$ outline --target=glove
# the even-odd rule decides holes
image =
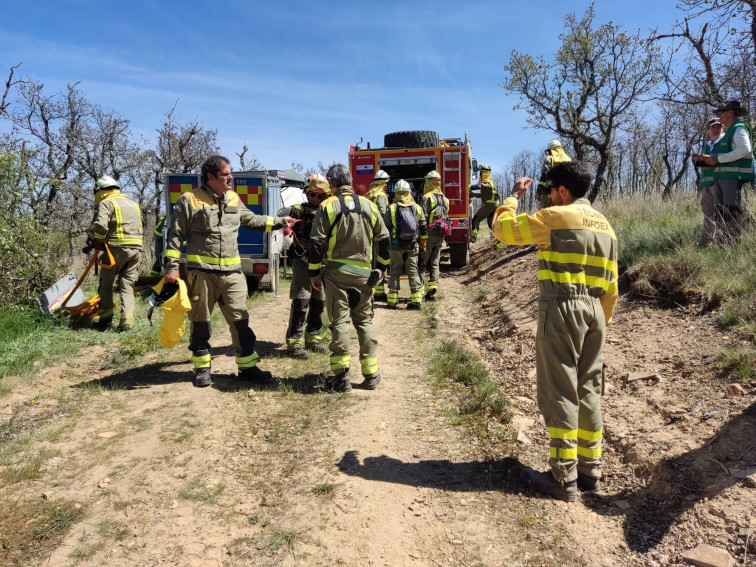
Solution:
[[[375,287],[383,278],[383,272],[379,269],[373,269],[370,274],[367,281],[367,285],[370,287]]]
[[[426,251],[427,243],[427,239],[424,238],[419,240],[419,248],[421,252],[425,252]]]

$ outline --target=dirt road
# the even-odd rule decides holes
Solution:
[[[137,362],[109,370],[113,346],[106,343],[59,367],[43,370],[33,384],[18,387],[0,400],[3,421],[30,419],[17,460],[40,459],[39,475],[11,483],[5,474],[1,497],[7,508],[66,511],[66,528],[36,537],[36,553],[14,548],[25,528],[39,526],[38,516],[18,514],[20,525],[0,524],[5,565],[373,565],[377,566],[430,565],[675,565],[696,543],[709,543],[752,565],[753,543],[744,555],[756,500],[750,479],[733,476],[756,460],[749,447],[756,438],[752,397],[724,398],[722,384],[704,373],[706,356],[720,337],[710,318],[621,302],[607,349],[612,383],[606,398],[605,490],[571,504],[537,498],[516,480],[522,465],[544,467],[547,435],[534,404],[533,349],[535,302],[534,255],[492,250],[479,242],[471,267],[443,275],[439,302],[421,312],[376,308],[382,383],[375,392],[356,389],[347,395],[325,393],[318,387],[328,370],[328,355],[315,355],[307,362],[285,359],[280,348],[288,315],[288,299],[267,296],[250,306],[262,364],[281,380],[275,388],[253,391],[236,377],[226,331],[215,325],[212,388],[198,389],[191,385],[185,345],[141,357]],[[428,359],[441,339],[455,340],[479,354],[512,402],[513,424],[490,423],[507,431],[511,442],[494,448],[454,423],[459,392],[434,387],[426,376]],[[626,373],[639,370],[654,371],[661,378],[625,382]]]

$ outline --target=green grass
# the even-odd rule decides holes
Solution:
[[[179,490],[179,496],[184,499],[198,501],[210,501],[223,492],[226,486],[224,482],[220,482],[213,486],[209,486],[201,477],[196,477]]]
[[[699,249],[697,243],[702,227],[702,215],[697,201],[691,197],[665,200],[652,198],[614,200],[598,207],[607,215],[618,236],[620,269],[628,271],[631,292],[643,297],[659,298],[682,304],[698,301],[702,297],[714,300],[714,304],[722,304],[717,318],[722,325],[756,344],[756,222],[745,227],[740,244],[727,248],[715,246]]]
[[[460,415],[479,419],[493,418],[504,423],[509,423],[513,417],[509,409],[509,401],[500,391],[498,384],[491,380],[487,369],[478,361],[479,357],[461,346],[455,341],[442,340],[440,346],[436,347],[431,358],[428,371],[437,383],[450,382],[456,382],[467,387],[462,396],[458,409]]]
[[[319,495],[329,495],[333,494],[335,488],[333,484],[328,482],[317,484],[312,490],[313,493]]]
[[[756,349],[745,347],[737,348],[723,348],[717,354],[715,363],[724,375],[735,382],[748,383],[756,379]]]

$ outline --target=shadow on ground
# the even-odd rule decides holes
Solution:
[[[499,461],[480,461],[456,463],[446,460],[429,460],[407,463],[388,456],[368,457],[361,464],[356,451],[348,451],[342,457],[337,465],[342,472],[351,476],[356,476],[369,480],[375,481],[466,492],[485,490],[496,490],[519,495],[525,491],[518,479],[523,466],[519,461],[510,457]]]
[[[618,510],[612,504],[619,500],[626,500],[630,507],[625,514],[624,529],[628,546],[633,551],[644,553],[656,547],[667,534],[672,526],[681,521],[684,514],[701,500],[714,498],[723,491],[739,483],[748,482],[752,487],[756,474],[756,402],[724,425],[712,439],[697,449],[672,458],[664,459],[659,462],[653,473],[648,487],[633,491],[629,490],[609,495],[601,494],[584,497],[585,505],[604,515],[608,509]]]

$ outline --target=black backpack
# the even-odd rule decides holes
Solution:
[[[397,224],[396,233],[398,239],[404,241],[414,241],[417,237],[418,233],[417,214],[415,206],[403,206],[397,205],[396,220]]]

